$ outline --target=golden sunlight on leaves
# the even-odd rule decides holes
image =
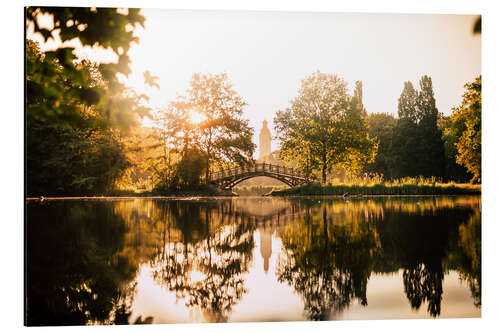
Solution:
[[[150,87],[160,89],[160,85],[156,82],[159,80],[159,77],[152,75],[149,70],[148,70],[143,73],[144,77],[144,84],[150,86]]]
[[[194,270],[190,272],[190,280],[195,283],[198,282],[204,281],[206,279],[206,275],[200,271]]]
[[[155,125],[154,121],[150,118],[148,117],[144,117],[143,119],[142,117],[141,124],[144,128],[145,127],[151,128],[155,126]]]
[[[127,16],[129,13],[129,12],[128,8],[117,8],[116,12],[119,14]]]
[[[189,111],[189,120],[194,124],[199,124],[205,122],[207,119],[206,115],[204,113],[197,109],[194,109]]]

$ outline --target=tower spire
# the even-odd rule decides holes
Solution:
[[[271,134],[269,129],[267,126],[267,120],[264,120],[263,123],[262,128],[260,132],[259,139],[259,160],[266,158],[267,156],[271,154]]]

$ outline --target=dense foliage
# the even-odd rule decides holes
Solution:
[[[67,127],[54,127],[38,121],[32,121],[27,126],[28,137],[27,142],[28,153],[27,158],[27,196],[52,195],[68,195],[105,194],[114,187],[115,181],[121,177],[124,171],[130,164],[124,153],[124,146],[119,137],[111,131],[95,131],[91,134],[89,130]]]
[[[94,70],[99,72],[102,84],[96,86],[93,79],[77,60],[73,47],[67,47],[63,43],[55,50],[41,54],[30,50],[34,46],[27,45],[27,76],[26,81],[27,95],[36,99],[27,103],[28,119],[35,119],[72,125],[81,119],[82,115],[79,109],[81,105],[92,106],[99,108],[105,120],[124,127],[132,126],[133,120],[131,113],[137,111],[144,113],[148,111],[142,108],[132,109],[129,100],[123,100],[126,88],[117,80],[117,73],[128,75],[130,73],[128,51],[131,43],[138,40],[132,33],[136,25],[143,25],[145,18],[140,14],[138,9],[119,10],[115,8],[44,7],[26,7],[26,22],[28,26],[33,26],[34,32],[42,35],[45,41],[59,38],[62,43],[73,40],[79,41],[82,46],[95,46],[111,49],[116,56],[118,62],[97,64]],[[47,26],[40,26],[41,17],[49,15],[53,24]]]
[[[291,106],[285,110],[278,111],[274,120],[276,132],[281,143],[280,158],[286,161],[296,163],[298,168],[309,174],[315,171],[320,172],[322,183],[326,182],[327,173],[331,171],[334,166],[341,166],[351,173],[359,172],[365,164],[373,160],[377,146],[373,139],[369,137],[365,119],[366,114],[361,101],[362,93],[360,83],[357,87],[353,97],[347,93],[347,85],[344,80],[335,75],[321,73],[317,71],[302,81],[297,97],[291,101]]]
[[[398,117],[396,118],[388,114],[368,114],[369,135],[377,139],[379,144],[375,161],[365,166],[364,170],[368,173],[381,175],[386,179],[391,179],[409,177],[435,177],[444,181],[465,182],[469,181],[476,182],[480,181],[481,141],[481,77],[477,78],[475,82],[466,84],[466,89],[461,106],[454,108],[451,116],[444,116],[436,109],[431,77],[423,76],[420,81],[420,91],[415,90],[411,82],[405,82],[404,87],[398,102]]]
[[[390,178],[392,171],[393,160],[391,148],[392,148],[392,142],[393,134],[397,121],[395,117],[391,115],[383,113],[372,113],[367,116],[368,132],[370,137],[378,139],[378,150],[373,162],[366,165],[365,171],[369,173],[382,175],[383,177]]]
[[[26,116],[27,174],[27,192],[28,196],[41,195],[58,195],[103,194],[108,192],[130,164],[125,154],[126,149],[122,137],[137,121],[135,115],[144,110],[135,96],[124,91],[119,95],[109,91],[96,65],[86,61],[78,62],[77,67],[79,72],[86,77],[86,89],[99,88],[102,103],[90,104],[73,97],[72,92],[79,84],[67,76],[58,60],[46,57],[46,53],[42,53],[34,42],[27,40],[27,73],[26,78],[28,87]],[[61,91],[54,91],[52,95],[47,96],[45,91],[30,89],[39,85],[50,86],[53,79]],[[105,106],[110,100],[121,105],[120,112],[110,114]],[[52,97],[57,100],[53,104],[49,101]],[[40,112],[42,108],[52,112]],[[47,71],[52,74],[46,76]]]
[[[460,106],[454,109],[451,118],[453,125],[449,132],[457,139],[454,143],[458,151],[457,158],[458,163],[466,167],[469,172],[473,174],[473,181],[480,181],[481,173],[481,112],[482,106],[481,93],[482,81],[480,76],[473,82],[465,85],[466,91],[463,96],[462,102]]]
[[[206,161],[206,178],[208,178],[211,163],[220,161],[231,162],[240,165],[248,164],[251,160],[255,147],[252,141],[253,129],[249,127],[249,121],[242,118],[243,108],[247,103],[234,91],[226,74],[206,75],[195,73],[190,83],[190,88],[187,92],[187,102],[190,108],[198,111],[206,119],[196,126],[196,140],[195,144],[199,150],[204,152]]]
[[[392,150],[394,158],[393,163],[393,177],[411,177],[420,176],[429,177],[433,176],[438,177],[442,177],[444,173],[444,150],[441,136],[443,135],[437,125],[438,111],[435,105],[435,101],[431,78],[427,76],[423,76],[420,81],[420,86],[421,90],[417,92],[409,81],[405,83],[403,91],[398,101],[398,118],[392,142]]]
[[[463,123],[460,121],[453,121],[451,116],[442,116],[438,121],[438,125],[443,134],[442,138],[443,142],[445,157],[444,180],[452,180],[458,182],[466,182],[472,179],[472,176],[464,166],[457,163],[458,151],[456,145],[458,141],[460,130],[460,128],[463,128]]]
[[[251,163],[255,146],[252,141],[253,129],[249,127],[248,120],[242,118],[243,108],[246,104],[243,100],[234,90],[226,74],[197,74],[193,76],[185,96],[180,96],[166,107],[158,109],[154,114],[155,123],[156,151],[152,153],[149,159],[149,168],[153,175],[155,189],[162,192],[168,192],[195,189],[199,189],[203,182],[202,175],[206,181],[210,171],[215,167],[221,167],[233,164],[242,165]]]
[[[405,82],[398,103],[398,117],[383,113],[367,114],[362,102],[362,84],[357,82],[352,96],[347,95],[347,84],[336,76],[316,72],[304,80],[297,96],[286,110],[277,112],[275,119],[275,128],[281,143],[280,158],[307,173],[319,176],[323,184],[338,177],[345,180],[362,175],[377,175],[385,179],[399,179],[407,177],[434,177],[443,181],[478,181],[480,172],[480,113],[481,105],[480,92],[481,88],[480,79],[466,86],[468,90],[460,107],[455,109],[452,117],[445,117],[437,110],[431,78],[425,75],[419,81],[419,90],[415,89],[410,81]]]
[[[26,187],[28,196],[52,195],[106,194],[113,190],[119,180],[130,165],[125,137],[139,124],[139,117],[148,115],[149,109],[141,104],[145,96],[139,96],[119,82],[116,75],[130,73],[127,53],[131,42],[136,41],[132,31],[136,24],[143,24],[144,19],[135,8],[125,12],[112,8],[82,8],[28,7],[26,11],[26,23],[43,36],[45,40],[52,38],[65,42],[76,39],[83,45],[98,46],[111,49],[118,58],[118,63],[100,64],[76,58],[73,47],[66,47],[62,43],[56,50],[42,52],[36,42],[26,40],[26,139],[27,153]],[[39,25],[41,16],[50,16],[52,24],[47,27]]]

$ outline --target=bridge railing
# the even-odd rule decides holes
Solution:
[[[283,166],[268,164],[270,163],[256,163],[250,166],[238,167],[222,170],[215,172],[209,174],[209,180],[212,181],[240,175],[247,173],[256,172],[264,172],[275,173],[280,175],[300,177],[307,178],[306,175],[291,168]]]

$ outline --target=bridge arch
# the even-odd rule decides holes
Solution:
[[[210,174],[208,183],[212,184],[218,187],[226,189],[231,189],[236,185],[248,179],[261,176],[273,178],[278,180],[291,187],[311,182],[313,179],[297,171],[292,168],[264,163],[256,163],[254,165],[221,170]]]
[[[294,185],[286,179],[272,175],[249,175],[251,176],[243,177],[235,179],[235,181],[231,183],[231,188],[237,185],[246,180],[257,177],[266,177],[275,179],[291,187],[294,187]]]

